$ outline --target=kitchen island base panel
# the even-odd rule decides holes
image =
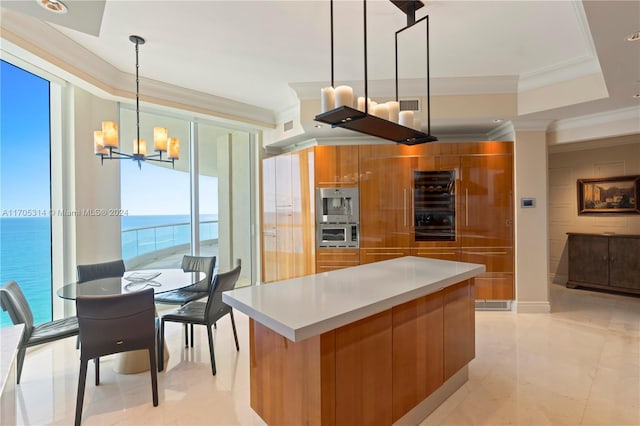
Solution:
[[[393,426],[414,426],[421,423],[445,401],[459,389],[468,381],[468,366],[466,366],[454,374],[439,388],[427,398],[422,401],[402,417],[393,423]]]
[[[466,381],[468,362],[473,358],[475,345],[474,300],[473,280],[466,280],[436,292],[335,329],[297,342],[293,342],[250,318],[250,362],[251,406],[268,424],[279,425],[389,425],[417,418],[423,419],[445,399]]]

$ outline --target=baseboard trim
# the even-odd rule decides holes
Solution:
[[[518,313],[550,313],[551,309],[550,302],[546,301],[544,302],[535,302],[517,301],[513,301],[513,310]]]
[[[421,423],[425,419],[446,400],[468,381],[468,365],[466,365],[452,376],[432,394],[417,405],[394,423],[393,426],[410,425],[414,426]]]

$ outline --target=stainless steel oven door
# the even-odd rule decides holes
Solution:
[[[323,248],[358,248],[358,241],[359,237],[357,224],[319,224],[317,227],[317,246]]]

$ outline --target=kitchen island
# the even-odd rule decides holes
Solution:
[[[484,265],[414,257],[405,257],[256,286],[247,287],[223,293],[223,301],[250,317],[250,355],[251,407],[269,424],[366,425],[417,424],[467,380],[467,365],[475,355],[475,322],[473,277],[486,271]]]

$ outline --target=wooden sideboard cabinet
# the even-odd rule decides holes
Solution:
[[[568,249],[569,269],[567,287],[574,288],[578,286],[640,294],[640,235],[590,234],[568,233]]]

